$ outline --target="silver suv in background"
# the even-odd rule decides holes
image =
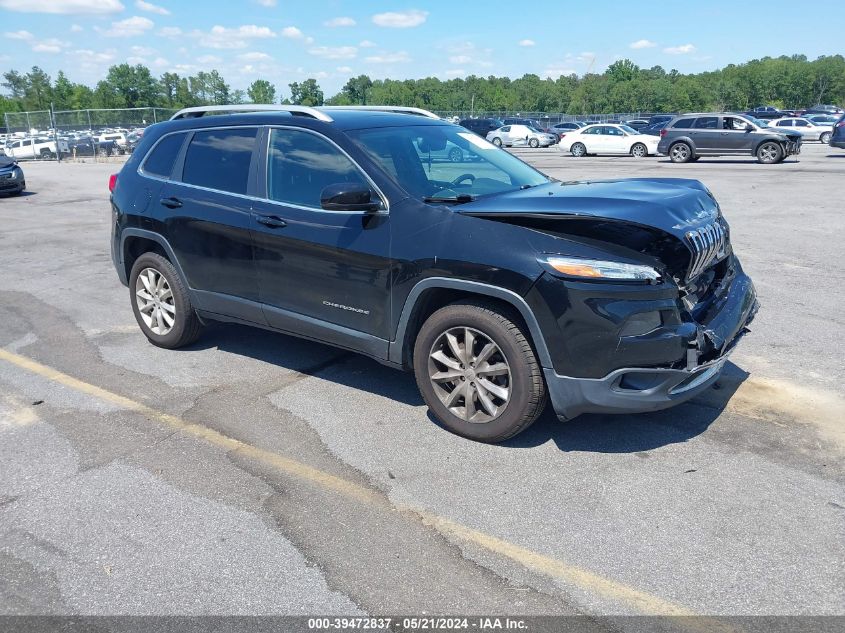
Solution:
[[[672,162],[681,163],[697,160],[703,156],[749,155],[757,158],[758,162],[768,164],[781,162],[788,156],[800,153],[802,138],[801,132],[770,128],[752,117],[733,113],[697,113],[676,116],[661,132],[657,152],[669,156]]]

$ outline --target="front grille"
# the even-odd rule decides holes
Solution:
[[[692,280],[712,265],[726,256],[728,248],[729,239],[727,229],[719,219],[713,223],[692,231],[687,232],[685,237],[692,253],[687,279]]]

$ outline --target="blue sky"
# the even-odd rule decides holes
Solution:
[[[335,93],[351,75],[365,73],[374,78],[403,78],[505,75],[516,77],[529,72],[547,76],[601,70],[618,58],[628,57],[644,68],[656,65],[693,73],[768,55],[803,53],[810,58],[845,52],[841,33],[825,27],[822,12],[779,0],[767,0],[764,10],[722,0],[690,3],[559,0],[522,5],[512,0],[399,2],[324,0],[211,0],[202,2],[177,0],[0,0],[0,69],[25,70],[37,64],[54,76],[60,68],[74,81],[96,83],[111,65],[123,62],[147,64],[157,76],[166,71],[188,74],[217,68],[234,88],[245,88],[254,78],[267,78],[286,96],[288,83],[315,76],[328,96]]]

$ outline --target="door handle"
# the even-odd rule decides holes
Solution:
[[[168,208],[173,209],[180,208],[184,205],[180,200],[174,197],[170,197],[168,198],[164,198],[160,200],[160,204]]]
[[[286,222],[280,218],[276,216],[262,216],[257,216],[257,221],[261,224],[271,228],[282,228],[287,226]]]

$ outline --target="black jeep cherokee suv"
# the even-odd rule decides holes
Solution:
[[[541,413],[548,397],[561,420],[586,412],[629,413],[661,409],[691,398],[716,380],[728,354],[758,309],[754,288],[732,251],[728,226],[710,192],[698,180],[650,179],[557,182],[463,128],[414,111],[278,106],[276,110],[211,116],[213,108],[183,110],[170,121],[151,126],[119,175],[111,180],[113,220],[112,255],[120,280],[129,287],[132,307],[142,331],[153,344],[170,349],[192,343],[207,320],[243,323],[292,334],[362,353],[391,366],[414,371],[422,395],[435,416],[453,432],[488,443],[503,440],[528,427]],[[451,143],[471,159],[458,164],[428,159]]]

